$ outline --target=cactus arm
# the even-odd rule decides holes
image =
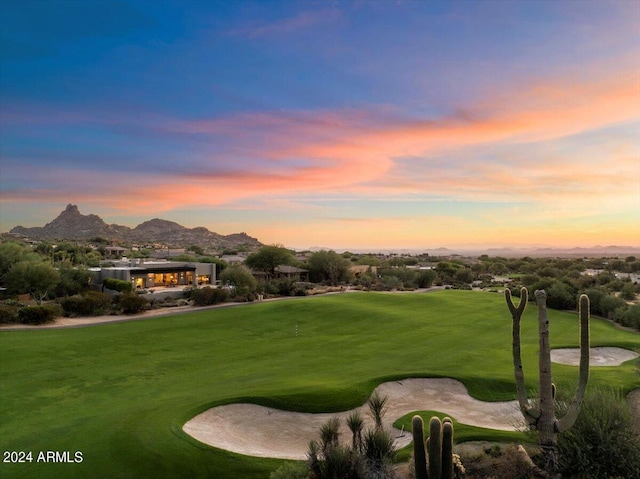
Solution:
[[[446,418],[443,420],[442,431],[442,476],[441,474],[442,479],[453,479],[453,439],[454,431],[452,422],[450,418]]]
[[[526,392],[525,382],[521,356],[520,323],[521,317],[526,307],[528,296],[528,291],[524,286],[521,290],[520,302],[517,308],[513,303],[511,297],[511,293],[509,289],[505,289],[505,295],[506,301],[512,316],[512,347],[515,381],[518,401],[520,409],[527,423],[534,424],[536,419],[535,412],[532,416]]]
[[[435,416],[431,418],[429,425],[429,433],[428,454],[429,458],[428,473],[428,477],[438,479],[441,477],[442,466],[441,461],[442,439],[441,435],[442,423],[438,417]]]
[[[557,426],[558,432],[564,432],[573,426],[578,416],[585,392],[589,376],[589,353],[590,347],[589,316],[589,300],[588,296],[583,294],[580,298],[579,308],[580,322],[580,356],[579,379],[573,399],[565,415],[558,421]]]
[[[422,419],[418,414],[412,417],[412,427],[414,454],[414,461],[415,475],[416,479],[427,479],[426,456],[424,438],[424,424]]]

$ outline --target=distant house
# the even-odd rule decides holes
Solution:
[[[309,281],[309,271],[305,269],[299,268],[294,266],[284,265],[280,265],[275,268],[274,279],[298,279],[301,281]],[[267,280],[268,276],[266,272],[256,270],[252,270],[253,276],[258,280]]]
[[[100,269],[100,281],[109,277],[131,282],[135,289],[145,289],[157,287],[192,286],[215,284],[216,280],[216,265],[212,263],[193,263],[162,261],[131,260],[130,262]]]
[[[245,262],[246,258],[245,256],[237,255],[223,255],[219,258],[224,261],[229,265],[237,265],[242,264]]]
[[[104,248],[104,257],[108,259],[120,259],[126,254],[127,250],[126,248],[115,246],[108,246]]]
[[[305,269],[300,268],[293,266],[285,265],[281,265],[275,268],[275,277],[278,279],[283,279],[298,278],[302,281],[309,281],[309,271]]]

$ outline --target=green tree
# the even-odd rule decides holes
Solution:
[[[204,251],[202,247],[198,245],[192,245],[187,248],[186,247],[186,251],[192,251],[195,255],[199,256],[203,256],[204,255]]]
[[[59,273],[54,267],[47,263],[30,261],[22,261],[14,264],[6,274],[5,279],[8,291],[15,294],[21,294],[30,293],[39,305],[56,286],[59,280]]]
[[[323,250],[314,253],[310,256],[307,263],[312,281],[323,282],[328,282],[334,285],[347,280],[349,270],[350,262],[346,259],[334,251],[329,251]]]
[[[281,246],[276,245],[262,246],[258,251],[249,255],[244,263],[250,268],[264,272],[267,274],[268,278],[272,278],[275,274],[275,269],[281,265],[291,265],[294,261],[293,254],[287,249]]]
[[[455,281],[460,283],[469,284],[474,280],[474,275],[471,269],[467,268],[461,268],[456,271],[454,275]]]
[[[416,277],[416,285],[420,288],[430,288],[436,278],[436,273],[432,270],[420,270]]]
[[[59,267],[59,280],[55,288],[55,295],[56,297],[77,295],[88,290],[91,282],[92,276],[90,271],[83,267],[79,267],[75,268],[68,264],[66,264]]]
[[[6,274],[11,268],[15,264],[21,261],[25,260],[25,258],[30,251],[25,245],[12,241],[9,241],[0,243],[0,277]]]
[[[220,275],[220,280],[222,284],[230,284],[238,288],[247,287],[250,291],[254,291],[257,285],[257,282],[249,269],[241,265],[233,265],[226,268]]]
[[[171,261],[182,262],[196,262],[197,260],[195,256],[184,253],[177,256],[170,258]]]
[[[636,297],[636,292],[633,284],[629,282],[622,287],[621,292],[621,298],[628,301],[634,301]]]

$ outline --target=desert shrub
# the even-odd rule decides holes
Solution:
[[[136,314],[141,312],[145,310],[148,304],[148,300],[136,294],[123,294],[117,297],[117,303],[122,310],[123,314]]]
[[[615,389],[598,387],[589,389],[576,422],[572,428],[558,437],[559,455],[559,465],[562,473],[568,476],[588,477],[593,479],[621,477],[640,477],[640,436],[633,430],[630,410],[621,392]]]
[[[294,294],[296,281],[291,279],[282,279],[274,281],[278,289],[278,295],[283,296],[290,296]]]
[[[18,322],[24,324],[29,324],[36,325],[51,322],[57,317],[62,315],[61,307],[58,305],[48,305],[44,306],[28,306],[18,310]]]
[[[319,448],[310,445],[310,449],[308,454],[309,460],[310,477],[313,479],[359,479],[363,477],[360,472],[361,468],[361,461],[359,456],[353,454],[349,447],[338,444],[331,444],[323,448],[320,453],[317,452]]]
[[[547,306],[550,308],[562,310],[568,310],[575,309],[577,305],[577,292],[565,283],[556,281],[546,290],[547,296]]]
[[[264,281],[259,283],[257,290],[260,292],[264,293],[266,295],[277,295],[279,290],[278,285],[275,281],[271,280],[267,280],[269,281]]]
[[[400,278],[396,276],[385,276],[382,280],[381,287],[380,285],[380,290],[385,290],[389,291],[394,290],[402,290],[404,286]]]
[[[80,316],[94,316],[104,314],[109,311],[111,304],[111,298],[106,294],[95,291],[89,291],[81,295],[76,295],[60,300],[60,304],[63,309],[64,315],[69,317]]]
[[[0,323],[12,323],[17,322],[18,318],[18,307],[14,305],[4,304],[0,304]]]
[[[133,290],[133,286],[131,282],[126,281],[113,278],[105,278],[103,281],[103,287],[112,290],[124,293],[131,293]]]
[[[640,330],[640,305],[632,305],[629,307],[620,307],[615,310],[614,315],[614,320],[624,326],[631,327]]]
[[[383,283],[385,284],[385,288],[389,290],[394,289],[404,289],[402,288],[412,289],[416,287],[416,276],[417,274],[415,270],[404,267],[400,267],[396,268],[390,268],[380,269],[379,272],[383,279]]]
[[[228,293],[226,290],[218,288],[204,287],[205,288],[193,289],[190,293],[190,298],[196,306],[203,306],[217,304],[226,301],[228,298]]]
[[[519,453],[516,445],[510,444],[505,447],[501,447],[496,445],[487,449],[484,453],[474,454],[464,454],[462,460],[466,473],[464,477],[469,479],[482,478],[521,479],[532,479],[537,477],[523,455]]]
[[[436,273],[432,270],[421,270],[416,276],[416,283],[417,287],[422,288],[427,288],[431,287],[436,277]]]
[[[257,283],[250,269],[242,265],[232,265],[223,270],[220,275],[220,281],[222,284],[226,284],[234,286],[237,288],[242,287],[246,287],[252,291],[256,289]]]
[[[595,288],[590,288],[584,292],[588,295],[590,302],[590,310],[591,314],[597,315],[601,315],[600,303],[602,299],[606,294],[599,290]]]
[[[275,471],[270,474],[269,479],[309,479],[309,468],[307,464],[303,462],[287,462]]]
[[[92,273],[85,268],[79,267],[72,267],[67,263],[59,267],[59,271],[60,277],[54,292],[56,297],[62,297],[71,296],[83,293],[89,289],[92,278]]]
[[[614,315],[614,311],[618,308],[622,307],[626,307],[626,302],[622,299],[618,297],[606,295],[601,298],[600,303],[600,314],[605,317],[612,319]]]
[[[336,417],[332,418],[319,428],[319,440],[310,442],[307,454],[311,479],[392,479],[397,477],[391,465],[396,454],[391,434],[382,427],[382,419],[384,415],[387,398],[375,394],[368,401],[370,415],[376,424],[375,428],[365,431],[362,436],[362,421],[360,417],[352,415],[346,422],[352,433],[351,445],[343,445],[339,441],[340,420]]]
[[[393,438],[389,432],[380,428],[366,430],[363,440],[363,445],[364,467],[367,472],[366,477],[377,477],[374,473],[381,473],[390,467],[396,454]]]
[[[307,289],[298,285],[294,287],[293,294],[295,296],[307,296]]]

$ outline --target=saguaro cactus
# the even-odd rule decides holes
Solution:
[[[425,442],[423,432],[424,428],[423,419],[417,415],[412,418],[414,449],[414,466],[416,479],[453,479],[453,425],[450,418],[446,418],[441,422],[439,418],[435,416],[431,418],[429,425],[429,437],[426,441],[427,451],[429,459],[427,466],[425,450]]]
[[[505,289],[506,302],[513,318],[512,337],[512,345],[514,372],[518,400],[521,412],[532,430],[538,431],[540,445],[544,455],[544,470],[552,476],[557,470],[557,434],[568,430],[575,422],[578,415],[588,381],[589,369],[589,297],[581,294],[579,306],[580,326],[580,360],[578,384],[572,401],[565,415],[561,418],[555,417],[555,387],[552,382],[549,335],[549,324],[546,305],[546,291],[540,290],[534,292],[538,309],[539,341],[539,407],[531,407],[527,395],[521,358],[520,337],[520,321],[527,304],[528,293],[526,288],[522,288],[520,302],[517,308],[512,302],[510,289]]]
[[[442,430],[442,434],[441,469],[442,467],[441,475],[442,479],[452,479],[454,471],[453,456],[453,424],[450,418],[445,417],[443,421]]]
[[[412,428],[414,452],[414,466],[416,479],[427,479],[426,459],[424,437],[424,424],[422,419],[418,414],[412,417]]]
[[[441,455],[442,449],[442,423],[438,417],[435,416],[431,418],[429,425],[429,437],[427,443],[429,462],[428,467],[429,479],[438,479],[441,477],[442,465],[441,466],[442,459]]]

